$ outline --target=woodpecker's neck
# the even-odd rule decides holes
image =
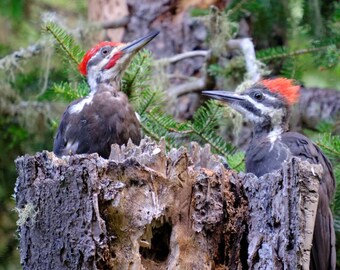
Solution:
[[[119,66],[115,66],[114,68],[105,70],[95,70],[94,67],[88,71],[87,80],[90,87],[91,91],[96,91],[104,86],[104,88],[111,88],[117,91],[119,91],[121,86],[121,80],[124,69]]]
[[[253,133],[253,139],[258,139],[264,137],[269,137],[271,141],[272,140],[279,136],[283,133],[288,131],[288,121],[290,113],[291,112],[287,111],[283,113],[282,113],[281,117],[275,116],[277,117],[266,117],[263,121],[255,123],[254,122]]]
[[[117,80],[107,80],[101,81],[103,80],[92,81],[88,80],[88,82],[90,86],[90,92],[93,94],[98,93],[102,91],[109,91],[116,92],[120,91],[121,87],[121,82],[120,78]]]

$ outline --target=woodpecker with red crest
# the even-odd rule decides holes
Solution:
[[[122,43],[105,41],[98,44],[87,52],[79,66],[79,71],[86,76],[90,89],[89,95],[83,98],[76,100],[69,105],[63,115],[55,138],[53,150],[55,154],[59,156],[72,154],[91,153],[97,153],[104,158],[108,158],[110,153],[111,145],[115,143],[122,145],[127,143],[130,138],[134,144],[139,144],[141,137],[141,130],[139,121],[134,111],[129,103],[126,95],[120,91],[121,78],[124,71],[136,53],[158,35],[159,31],[154,31],[146,36],[126,44]]]
[[[239,112],[249,121],[253,124],[253,133],[251,141],[246,152],[246,171],[254,174],[259,177],[274,170],[280,169],[283,162],[287,162],[293,157],[298,157],[311,163],[316,164],[321,164],[323,168],[323,175],[320,181],[319,192],[319,200],[315,223],[313,239],[313,245],[311,253],[310,269],[321,270],[326,270],[335,269],[336,260],[335,247],[335,235],[332,215],[329,204],[335,190],[335,180],[331,164],[319,148],[309,139],[303,135],[295,132],[288,131],[288,123],[291,105],[297,101],[299,96],[299,86],[293,84],[293,81],[285,78],[278,78],[276,79],[263,80],[255,84],[241,94],[224,91],[203,91],[202,94],[227,103],[233,108]]]

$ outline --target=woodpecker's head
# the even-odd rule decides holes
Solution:
[[[79,69],[80,73],[87,77],[91,90],[95,90],[97,85],[101,83],[110,83],[115,82],[119,85],[120,80],[123,73],[126,68],[135,54],[147,44],[155,37],[158,35],[159,31],[155,31],[143,37],[128,43],[124,43],[104,41],[99,43],[88,51],[79,65]]]
[[[277,126],[285,127],[290,113],[290,106],[298,100],[300,87],[294,84],[292,80],[281,78],[277,78],[275,79],[263,80],[255,84],[241,94],[238,94],[231,92],[215,90],[217,91],[203,91],[202,94],[227,103],[236,110],[240,112],[245,118],[254,123],[254,125],[259,126],[273,128]]]

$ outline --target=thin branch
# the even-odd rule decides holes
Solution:
[[[198,57],[207,57],[210,53],[210,51],[202,50],[199,50],[195,51],[190,51],[178,54],[174,56],[167,58],[163,58],[156,61],[156,63],[166,64],[170,64],[175,63],[182,60],[187,58]]]
[[[110,29],[124,27],[129,23],[130,19],[129,15],[124,17],[116,20],[107,21],[100,23],[100,27],[104,29]]]
[[[243,38],[239,39],[234,39],[230,40],[227,42],[227,46],[230,50],[234,50],[238,49],[242,52],[246,65],[247,74],[248,80],[252,81],[253,82],[257,82],[261,77],[261,73],[259,63],[256,59],[256,55],[254,45],[250,38]]]
[[[206,85],[206,80],[205,78],[201,78],[194,81],[174,86],[168,89],[168,92],[171,96],[176,97],[178,97],[187,94],[200,91],[204,89]]]
[[[180,74],[169,74],[166,76],[170,79],[175,79],[186,80],[188,81],[194,79],[196,80],[197,79],[196,77],[188,76]]]
[[[250,38],[244,38],[240,39],[233,39],[228,41],[226,45],[230,50],[240,50],[242,53],[246,62],[247,75],[250,80],[255,82],[259,80],[261,76],[261,73],[259,64],[256,60],[256,56],[255,52],[254,45]],[[202,90],[206,87],[207,77],[205,70],[203,77],[194,81],[189,82],[171,87],[168,92],[171,96],[178,97],[190,93],[197,92]],[[167,64],[176,62],[184,59],[190,57],[203,56],[208,58],[210,54],[210,51],[191,51],[180,54],[174,56],[169,58],[164,58],[157,61],[159,63],[165,63]]]
[[[10,54],[0,59],[0,69],[4,69],[9,70],[14,67],[19,69],[19,65],[18,63],[23,60],[26,59],[30,58],[39,54],[43,51],[46,45],[47,41],[45,39],[25,48],[21,48],[21,49]]]

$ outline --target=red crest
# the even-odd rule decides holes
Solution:
[[[292,79],[280,78],[277,78],[273,79],[264,80],[260,81],[260,83],[265,86],[268,90],[274,93],[277,93],[284,97],[290,105],[291,105],[297,102],[300,94],[299,95],[300,86],[294,84],[294,82]]]
[[[78,68],[81,74],[85,76],[87,75],[87,64],[90,59],[103,47],[106,46],[118,46],[122,43],[116,42],[103,41],[103,42],[98,43],[98,44],[86,52],[86,53],[83,59],[79,65],[78,64]]]

